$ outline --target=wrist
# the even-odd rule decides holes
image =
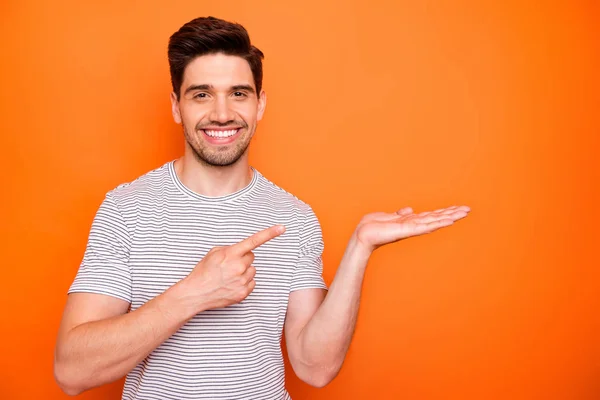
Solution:
[[[371,255],[374,250],[372,247],[367,245],[360,241],[355,232],[352,236],[349,242],[346,250],[346,254],[353,260],[366,264]]]
[[[173,315],[177,320],[181,320],[186,322],[200,312],[204,311],[207,308],[203,308],[203,302],[199,301],[197,294],[197,290],[194,290],[187,277],[181,280],[164,292],[168,313]]]

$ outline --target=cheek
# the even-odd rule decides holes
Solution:
[[[195,130],[197,124],[203,121],[204,117],[204,113],[200,112],[198,110],[190,109],[182,110],[182,114],[181,114],[183,122],[188,129],[188,130],[193,131]]]
[[[252,107],[251,106],[238,110],[237,114],[249,125],[250,125],[254,124],[257,120],[257,111],[256,107]]]

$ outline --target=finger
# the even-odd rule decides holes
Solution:
[[[450,218],[456,221],[465,217],[468,215],[468,211],[465,211],[459,210],[447,216],[447,218]]]
[[[463,212],[468,213],[471,209],[467,206],[453,206],[455,207],[450,207],[439,211],[436,213],[445,215],[450,214],[457,212]]]
[[[256,268],[253,266],[251,266],[246,269],[246,271],[242,274],[244,284],[247,285],[250,281],[254,279],[256,272]]]
[[[438,220],[448,218],[444,216],[440,216],[430,213],[420,216],[416,216],[412,221],[418,224],[427,224]],[[403,221],[398,221],[401,222]]]
[[[427,232],[432,232],[438,229],[452,225],[455,222],[451,219],[440,219],[442,220],[437,220],[427,223],[423,224],[424,230],[425,228]]]
[[[470,210],[470,208],[466,206],[453,206],[455,207],[450,207],[443,209],[439,209],[434,211],[424,212],[417,214],[418,218],[428,217],[432,216],[438,218],[450,218],[457,219],[462,218],[467,215]]]
[[[449,220],[455,221],[465,217],[468,214],[464,211],[454,211],[448,213],[440,214],[430,213],[420,216],[415,217],[414,221],[425,224],[448,219]]]
[[[216,247],[212,247],[208,252],[209,253],[213,253],[218,251],[222,249],[224,249],[225,246],[214,246]]]
[[[449,211],[452,211],[458,208],[458,206],[454,205],[455,206],[451,206],[437,209],[431,212],[437,213],[441,213]]]
[[[433,214],[443,215],[450,214],[457,211],[467,212],[467,214],[470,210],[470,207],[466,206],[455,206],[457,205],[453,206],[437,209],[433,211],[428,211],[417,214],[417,215],[422,216]]]
[[[248,295],[253,291],[256,285],[256,283],[254,279],[251,279],[248,283],[247,285]]]
[[[254,261],[255,257],[254,253],[251,251],[249,251],[241,257],[241,262],[247,266],[250,266]]]
[[[285,227],[282,225],[276,225],[256,233],[240,242],[229,247],[229,251],[237,255],[243,255],[253,250],[272,239],[280,235],[285,231]]]
[[[412,229],[411,228],[412,232],[411,236],[427,234],[444,227],[452,225],[454,221],[450,219],[444,219],[440,220],[434,220],[430,222],[424,223],[426,222],[420,223],[415,223]]]
[[[451,212],[453,211],[449,208],[445,208],[443,209],[439,209],[432,211],[427,211],[416,214],[419,217],[431,216],[442,215],[447,212]]]
[[[457,220],[466,217],[468,214],[468,212],[458,209],[457,210],[450,212],[438,215],[438,219],[451,219],[456,221]]]

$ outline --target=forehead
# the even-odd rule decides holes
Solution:
[[[182,87],[183,90],[191,85],[210,84],[217,88],[222,87],[227,88],[234,85],[246,84],[254,87],[253,75],[248,62],[244,59],[238,56],[226,55],[220,53],[200,56],[191,61],[187,66],[184,72]]]

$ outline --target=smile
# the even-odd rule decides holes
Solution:
[[[241,129],[231,129],[229,130],[203,130],[206,135],[213,138],[228,138],[233,136]]]

